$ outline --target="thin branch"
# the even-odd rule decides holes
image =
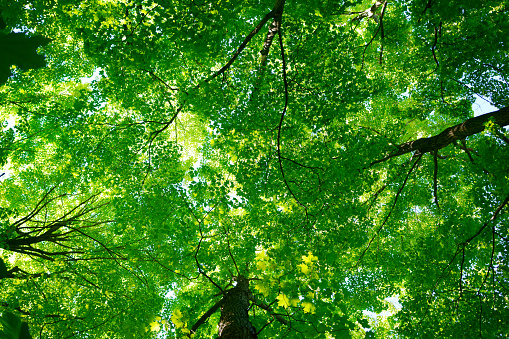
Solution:
[[[290,322],[282,317],[281,315],[275,313],[270,305],[265,304],[267,303],[262,302],[258,302],[253,298],[252,303],[253,301],[253,304],[266,311],[277,320],[281,323],[285,325],[289,325]]]
[[[46,192],[42,198],[41,198],[32,211],[25,216],[19,219],[12,224],[12,226],[16,227],[16,228],[19,233],[19,227],[27,221],[31,219],[36,215],[46,206],[51,202],[56,199],[66,195],[60,195],[51,199],[46,200],[45,202],[46,199],[56,187],[57,186],[53,186],[50,190]]]
[[[220,290],[223,295],[224,291],[224,290],[205,273],[201,267],[201,266],[198,260],[197,256],[200,249],[202,240],[204,239],[203,234],[201,234],[201,238],[200,238],[194,257],[198,270],[198,272],[208,279],[214,286]],[[201,233],[201,229],[200,232]]]
[[[148,168],[142,181],[142,185],[144,185],[146,179],[149,173],[151,167],[152,155],[152,145],[157,136],[167,129],[169,128],[169,127],[174,121],[177,117],[185,105],[181,105],[176,111],[175,113],[169,121],[165,123],[163,127],[157,130],[150,133],[148,147]],[[139,150],[143,149],[143,147]]]
[[[467,154],[471,162],[474,163],[474,160],[466,144],[466,140],[464,139],[461,140],[461,141],[463,148],[462,148]]]
[[[367,49],[372,43],[376,37],[381,28],[381,25],[378,25],[378,27],[374,34],[368,43],[364,45],[364,49],[363,50],[361,66],[360,70],[363,70],[364,66],[365,56]]]
[[[421,17],[424,15],[428,8],[429,9],[430,9],[436,1],[437,0],[428,0],[428,1],[424,9],[421,14]],[[419,23],[421,19],[420,17],[417,22],[418,23]]]
[[[237,272],[237,275],[240,276],[240,273],[234,257],[231,251],[231,248],[229,240],[229,234],[228,229],[227,231],[225,227],[225,232],[226,236],[228,251],[230,256],[233,262]]]
[[[161,83],[167,88],[173,92],[176,92],[180,90],[177,88],[172,87],[158,76],[152,71],[151,71],[144,69],[140,69],[145,72],[146,72],[153,78],[157,80]],[[189,93],[185,92],[183,92],[187,94]]]
[[[462,250],[462,259],[460,269],[460,277],[459,288],[460,292],[459,295],[458,300],[461,299],[463,290],[462,287],[463,274],[465,258],[465,247],[463,247]]]
[[[395,199],[393,203],[389,212],[385,218],[381,226],[377,229],[375,234],[370,240],[367,246],[361,254],[357,262],[356,266],[358,266],[362,260],[365,254],[368,250],[374,240],[379,234],[385,225],[393,211],[395,207],[399,197],[408,180],[410,175],[416,167],[422,158],[423,154],[419,154],[417,159],[412,166],[409,171],[395,197]]]
[[[509,145],[509,138],[502,133],[499,129],[495,129],[495,135],[505,142],[505,143]]]
[[[271,320],[266,323],[257,331],[256,335],[259,336],[260,333],[268,326],[274,322],[275,318],[272,318]]]
[[[433,183],[434,201],[438,209],[439,208],[440,208],[438,201],[437,189],[438,183],[437,185],[438,167],[438,149],[434,149],[436,150],[433,152],[434,158],[433,156],[434,164],[434,168]]]
[[[483,232],[483,230],[487,227],[490,222],[494,221],[500,212],[509,202],[509,194],[502,203],[496,210],[488,222],[484,223],[482,227],[473,235],[471,237],[464,241],[464,245],[469,243]]]
[[[434,42],[431,48],[435,63],[436,63],[437,67],[439,67],[439,62],[436,56],[436,51],[435,53],[437,43],[438,41],[438,34],[440,29],[441,31],[442,22],[439,23],[439,28],[435,27],[434,28]]]
[[[265,16],[258,24],[246,37],[229,61],[219,70],[204,81],[209,82],[218,76],[222,74],[229,68],[252,39],[263,27],[268,20],[274,17],[274,10],[271,11],[265,15]]]
[[[435,290],[442,279],[447,275],[446,271],[451,272],[448,270],[451,266],[460,252],[464,255],[464,251],[467,245],[479,235],[481,234],[483,230],[487,227],[490,222],[494,221],[502,209],[508,204],[509,200],[509,194],[502,203],[495,211],[489,221],[486,222],[474,235],[462,242],[458,244],[455,253],[449,262],[444,268],[441,275],[437,280],[433,289]],[[492,251],[492,255],[494,255],[494,248]],[[481,286],[485,283],[483,282]],[[461,290],[461,284],[460,287]]]
[[[289,99],[288,90],[288,86],[286,70],[286,63],[283,43],[281,29],[281,22],[279,17],[278,26],[278,34],[281,53],[282,62],[283,78],[284,85],[285,99],[284,107],[282,111],[280,121],[278,125],[277,144],[277,152],[280,171],[284,182],[286,186],[290,193],[297,203],[305,209],[307,214],[307,209],[299,200],[291,189],[285,176],[284,170],[282,162],[281,147],[281,142],[282,126],[285,115],[287,111],[288,103]]]
[[[316,169],[320,170],[325,171],[325,169],[321,167],[317,167],[309,166],[304,165],[292,159],[291,159],[281,156],[281,159],[289,161],[301,167],[306,168],[312,170]]]
[[[381,38],[381,42],[380,43],[381,47],[379,59],[379,64],[382,65],[383,61],[383,53],[384,47],[383,43],[385,36],[383,24],[383,19],[385,12],[387,4],[387,1],[385,1],[383,5],[382,11],[380,17]]]
[[[488,267],[488,272],[487,272],[483,281],[479,287],[478,292],[479,294],[489,275],[489,273],[490,269],[493,273],[492,272],[492,276],[494,276],[494,269],[493,262],[495,251],[496,244],[495,229],[495,225],[492,225],[492,249],[490,259],[490,263]]]

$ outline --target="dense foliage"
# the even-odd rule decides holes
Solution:
[[[241,326],[251,338],[392,338],[500,337],[509,333],[509,161],[509,133],[502,127],[509,124],[509,2],[500,0],[472,1],[415,0],[411,1],[192,0],[12,0],[1,2],[0,44],[8,46],[9,56],[0,60],[5,82],[0,89],[0,115],[4,122],[0,141],[0,161],[4,173],[0,179],[0,309],[4,330],[27,323],[33,338],[201,338],[228,337],[228,311],[235,302],[250,316]],[[499,111],[474,118],[472,105],[477,97],[490,102]],[[30,52],[22,53],[6,37],[14,33]],[[38,46],[47,66],[32,51]]]

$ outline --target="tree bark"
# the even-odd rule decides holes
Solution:
[[[249,289],[249,282],[245,277],[239,276],[237,279],[237,285],[232,289],[228,290],[223,298],[221,309],[221,315],[218,327],[219,336],[218,339],[257,339],[256,329],[252,325],[249,320],[248,310],[249,306],[249,300],[252,295]]]
[[[462,123],[448,128],[439,134],[431,137],[414,140],[397,146],[398,150],[384,158],[371,163],[370,166],[401,155],[412,152],[425,153],[441,149],[458,140],[462,140],[469,136],[482,132],[485,128],[484,124],[491,119],[493,119],[495,123],[503,127],[509,125],[509,107],[505,107],[500,110],[468,119]]]

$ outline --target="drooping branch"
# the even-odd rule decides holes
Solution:
[[[302,204],[291,189],[285,176],[282,160],[281,147],[281,140],[283,121],[288,108],[289,97],[288,92],[288,83],[286,69],[286,65],[284,47],[282,36],[281,27],[281,20],[277,21],[279,42],[281,51],[282,67],[284,89],[285,99],[284,106],[282,111],[280,120],[277,128],[278,132],[277,137],[277,153],[279,166],[282,178],[288,190],[294,199],[300,206],[304,208],[306,215],[308,215],[306,206]]]
[[[421,154],[441,149],[458,140],[462,140],[469,136],[479,133],[485,130],[485,123],[492,119],[497,124],[503,127],[509,125],[509,107],[505,107],[500,110],[468,119],[464,122],[448,128],[439,134],[431,137],[418,139],[396,146],[397,150],[385,157],[375,161],[370,164],[370,167],[376,164],[401,155],[413,152],[417,152]]]

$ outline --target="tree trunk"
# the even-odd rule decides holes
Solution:
[[[218,327],[219,336],[218,339],[256,339],[257,337],[256,330],[249,321],[248,309],[250,296],[252,295],[249,289],[249,282],[245,277],[239,276],[235,288],[228,290],[223,298],[221,309],[221,315]]]

